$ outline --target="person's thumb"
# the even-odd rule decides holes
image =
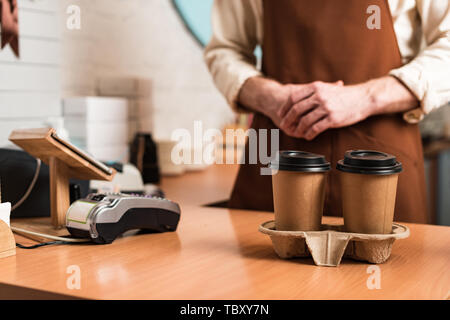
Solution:
[[[335,82],[335,85],[342,86],[344,86],[344,82],[342,80],[338,80],[340,81]]]

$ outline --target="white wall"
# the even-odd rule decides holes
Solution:
[[[18,0],[21,58],[16,60],[9,48],[0,51],[0,145],[7,143],[7,138],[11,130],[18,127],[31,127],[42,126],[47,118],[61,115],[60,97],[71,96],[96,95],[96,83],[98,78],[104,76],[129,76],[149,78],[153,83],[152,97],[154,109],[153,131],[156,137],[162,139],[170,138],[172,130],[179,128],[192,128],[194,120],[203,120],[205,128],[218,127],[233,120],[233,115],[224,100],[214,87],[202,58],[202,50],[185,29],[169,0]],[[81,8],[81,30],[66,29],[67,7],[74,4]]]
[[[61,116],[60,97],[60,35],[58,30],[59,22],[59,6],[55,0],[18,0],[19,12],[20,48],[21,58],[17,59],[8,45],[4,50],[0,51],[0,146],[8,143],[8,135],[14,128],[23,127],[37,127],[42,126],[48,117]]]
[[[150,78],[153,84],[152,97],[154,110],[153,129],[155,137],[162,139],[169,139],[173,129],[180,128],[192,129],[194,120],[202,120],[206,128],[214,127],[219,128],[232,121],[233,115],[222,97],[215,88],[202,58],[202,50],[185,28],[175,11],[170,0],[62,0],[62,12],[70,4],[75,4],[81,7],[81,30],[69,30],[63,27],[62,48],[63,53],[62,70],[62,87],[64,96],[81,95],[96,95],[96,80],[102,76],[132,76]]]

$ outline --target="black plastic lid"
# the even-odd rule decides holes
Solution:
[[[402,171],[402,164],[396,160],[395,156],[383,152],[367,150],[351,150],[346,152],[343,160],[339,160],[337,164],[337,169],[344,172],[366,174],[385,175],[399,173]]]
[[[276,156],[276,159],[270,163],[269,167],[274,169],[287,171],[308,172],[322,172],[329,171],[331,168],[330,163],[326,161],[324,156],[307,152],[299,151],[291,151],[279,151]]]

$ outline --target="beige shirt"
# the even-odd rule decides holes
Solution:
[[[390,71],[390,75],[397,77],[413,92],[420,102],[420,108],[404,113],[405,120],[412,123],[420,121],[424,115],[437,108],[446,104],[450,101],[450,0],[388,0],[400,51],[404,63],[402,67]],[[225,97],[232,108],[236,111],[240,111],[237,102],[239,90],[247,79],[254,76],[264,76],[256,66],[257,60],[254,54],[255,46],[262,45],[263,35],[263,7],[262,0],[215,0],[212,12],[212,19],[213,35],[209,44],[205,50],[205,59],[217,87]]]

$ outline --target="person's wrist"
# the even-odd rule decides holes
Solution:
[[[371,80],[361,85],[365,86],[365,91],[367,110],[367,116],[389,113],[404,112],[412,109],[418,107],[418,100],[404,84],[396,78],[391,76],[388,76]]]
[[[285,99],[285,93],[286,87],[278,82],[271,80],[267,79],[261,87],[261,93],[259,97],[260,99],[260,104],[263,110],[262,111],[264,114],[272,119],[277,116],[277,112],[281,105]]]
[[[368,82],[361,84],[362,88],[362,98],[364,102],[363,105],[364,107],[362,113],[363,118],[368,118],[368,117],[382,113],[383,103],[382,98],[379,91],[379,82],[378,84],[379,79],[375,79],[373,80],[369,80]]]
[[[279,83],[273,80],[258,76],[248,79],[244,84],[239,95],[239,101],[248,108],[261,113],[271,118],[276,115],[279,96],[283,86]]]

